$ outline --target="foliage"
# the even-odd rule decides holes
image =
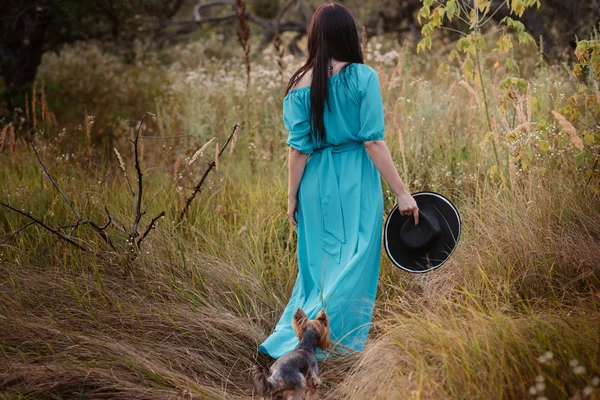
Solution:
[[[570,121],[579,126],[582,131],[581,135],[577,134],[583,138],[579,147],[580,152],[576,156],[576,163],[588,174],[590,181],[596,172],[600,156],[600,39],[597,32],[592,39],[578,41],[575,53],[578,61],[573,68],[573,75],[580,78],[585,70],[590,72],[586,84],[581,84],[578,89],[578,93],[568,98],[565,105],[560,111]],[[567,125],[567,129],[575,131],[575,127]]]
[[[280,10],[281,6],[280,0],[251,0],[250,2],[252,11],[259,17],[266,19],[271,19],[275,17]]]
[[[462,34],[455,47],[449,54],[449,62],[456,61],[460,64],[463,72],[467,79],[476,83],[481,90],[488,131],[487,136],[492,145],[495,157],[496,165],[489,169],[489,174],[493,176],[502,171],[502,163],[499,152],[499,144],[496,138],[498,134],[492,123],[492,117],[482,70],[482,60],[479,54],[486,49],[486,40],[492,32],[482,33],[482,30],[504,6],[508,9],[509,15],[502,19],[496,31],[501,33],[501,37],[497,40],[496,45],[491,51],[500,55],[507,53],[513,48],[513,43],[508,31],[514,31],[517,35],[519,43],[535,42],[531,36],[526,32],[524,24],[510,16],[521,17],[528,8],[540,7],[541,3],[537,0],[504,1],[492,8],[493,2],[488,0],[476,0],[472,3],[459,0],[448,0],[444,2],[434,2],[434,0],[421,0],[423,5],[418,14],[419,21],[424,20],[428,21],[423,26],[421,31],[423,36],[417,47],[417,52],[432,48],[432,34],[441,29],[448,29]],[[513,86],[519,87],[523,90],[526,84],[523,80],[507,76],[500,85],[507,91]],[[464,24],[464,30],[446,28],[443,23],[447,20],[450,24],[455,18]],[[505,63],[508,71],[513,71],[518,68],[515,61],[512,57],[507,57]],[[439,66],[438,73],[440,77],[451,70],[445,61]],[[528,160],[524,165],[520,156],[531,152],[524,153],[518,152],[514,160],[527,167]],[[514,134],[513,129],[507,129],[507,136]],[[522,124],[530,124],[530,120],[526,121],[522,120]]]
[[[423,36],[417,47],[417,52],[427,49],[431,50],[433,41],[432,34],[443,28],[444,20],[451,22],[455,19],[462,21],[467,29],[458,32],[463,36],[456,42],[456,49],[451,51],[448,60],[450,62],[455,61],[459,62],[466,77],[471,80],[480,81],[483,88],[479,52],[486,49],[486,38],[490,33],[482,34],[482,29],[492,20],[492,16],[506,4],[511,14],[521,17],[527,8],[541,5],[539,0],[515,1],[505,1],[500,5],[496,5],[496,10],[491,10],[492,2],[488,0],[475,1],[472,5],[461,0],[449,0],[440,3],[433,0],[421,0],[423,5],[418,14],[419,22],[428,21],[423,26],[421,32]],[[519,43],[535,42],[531,36],[526,31],[523,23],[508,16],[502,20],[502,26],[498,29],[502,34],[492,51],[501,54],[508,53],[513,47],[513,43],[508,31],[514,31],[517,35]],[[508,57],[505,62],[508,69],[512,70],[516,68],[515,60]],[[449,72],[449,65],[445,62],[440,65],[438,70],[440,74]]]
[[[577,42],[577,46],[575,53],[578,61],[573,70],[574,76],[581,76],[585,68],[587,68],[592,76],[596,81],[600,81],[600,39],[591,39],[589,40],[582,40]]]
[[[432,48],[432,34],[443,27],[444,21],[452,22],[456,18],[464,23],[467,29],[460,32],[463,37],[456,43],[456,50],[450,54],[450,60],[461,60],[461,53],[464,58],[462,64],[469,64],[463,68],[468,78],[473,79],[475,72],[473,68],[473,59],[476,55],[476,50],[483,50],[485,46],[485,38],[480,31],[492,20],[491,15],[506,5],[511,13],[518,17],[522,16],[527,8],[536,6],[540,8],[541,4],[539,0],[513,1],[506,1],[492,9],[492,0],[477,0],[472,3],[459,0],[448,0],[441,2],[434,2],[434,0],[421,0],[423,4],[418,15],[419,22],[428,21],[423,26],[421,31],[423,38],[419,43],[417,51]],[[501,54],[509,51],[514,46],[508,33],[508,29],[517,32],[519,43],[534,42],[533,38],[525,31],[525,27],[523,23],[510,17],[505,17],[502,21],[502,36],[496,43],[495,51]]]
[[[140,37],[152,36],[163,39],[166,35],[158,35],[165,27],[165,21],[174,16],[183,4],[183,0],[158,0],[154,1],[136,0],[96,0],[83,2],[75,0],[35,0],[31,1],[18,0],[0,3],[0,11],[3,16],[0,22],[0,60],[2,77],[4,81],[3,95],[10,115],[16,107],[23,107],[25,103],[25,94],[35,79],[42,54],[48,51],[58,51],[65,44],[77,41],[99,40],[119,44],[118,51],[125,53],[126,58],[130,57],[133,42]]]
[[[101,43],[80,43],[43,58],[34,105],[16,115],[25,120],[37,116],[36,142],[53,175],[81,213],[101,220],[106,203],[117,225],[130,225],[133,202],[122,172],[109,173],[118,166],[113,146],[119,148],[129,175],[134,176],[130,139],[141,107],[158,111],[144,132],[153,136],[193,135],[143,147],[144,191],[151,195],[164,188],[147,210],[150,216],[166,211],[129,270],[109,251],[107,261],[63,245],[36,227],[26,227],[0,246],[0,273],[4,278],[0,292],[0,330],[3,370],[1,389],[6,397],[219,398],[252,398],[250,367],[269,362],[256,352],[256,346],[271,332],[292,290],[297,272],[294,230],[285,219],[286,147],[281,112],[284,86],[280,79],[279,61],[288,77],[301,61],[269,51],[253,61],[248,91],[242,50],[225,60],[211,55],[230,54],[217,36],[157,53],[139,52],[130,64],[103,52]],[[481,92],[452,67],[443,80],[435,77],[440,60],[431,54],[413,55],[409,46],[376,37],[366,42],[366,62],[378,71],[386,115],[386,140],[403,178],[411,190],[438,190],[457,203],[464,224],[461,243],[450,261],[435,273],[419,277],[397,271],[383,255],[373,329],[365,352],[345,359],[325,361],[320,367],[324,399],[394,398],[399,393],[413,399],[529,398],[531,388],[550,399],[581,395],[598,396],[600,369],[597,341],[600,247],[600,178],[576,165],[577,142],[552,114],[579,92],[579,84],[562,66],[541,64],[532,76],[521,75],[503,91],[499,82],[511,75],[504,65],[495,69],[488,99],[492,114],[493,135],[509,172],[496,170]],[[41,172],[35,154],[9,128],[0,140],[0,196],[54,225],[71,218],[71,211]],[[179,225],[176,219],[193,187],[238,120],[242,126],[235,153],[224,152],[219,171],[208,176],[205,189],[190,207],[189,218]],[[0,242],[26,224],[23,216],[1,212]],[[73,233],[74,239],[103,252],[106,245],[82,230]],[[128,237],[112,225],[109,232],[124,247]],[[392,207],[395,196],[385,188],[386,210]],[[58,126],[41,115],[49,110],[57,115]],[[42,86],[49,105],[40,107]],[[111,135],[112,145],[101,144]],[[200,151],[213,136],[212,145]]]

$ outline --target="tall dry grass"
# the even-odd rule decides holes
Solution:
[[[109,231],[118,249],[113,251],[89,231],[80,228],[74,236],[105,259],[70,248],[33,224],[0,246],[0,394],[7,398],[252,398],[250,368],[255,362],[266,366],[269,361],[255,350],[275,325],[293,288],[297,268],[294,231],[285,219],[285,134],[281,119],[280,55],[270,52],[253,64],[248,95],[245,88],[246,72],[238,59],[210,59],[210,46],[198,43],[172,51],[173,63],[157,63],[151,54],[127,66],[89,46],[65,48],[60,57],[46,57],[40,75],[50,109],[66,122],[64,132],[39,119],[35,139],[48,168],[77,209],[87,218],[103,219],[106,204],[117,225],[130,225],[135,217],[133,200],[122,172],[108,173],[119,165],[112,148],[117,146],[130,176],[134,176],[129,139],[142,105],[159,114],[145,134],[193,136],[169,141],[145,142],[143,161],[146,194],[161,192],[148,210],[149,216],[165,209],[166,215],[144,242],[143,252],[127,267],[118,250],[126,247],[127,235],[112,226]],[[383,257],[373,328],[365,352],[344,359],[326,360],[321,366],[324,399],[451,399],[598,398],[600,367],[599,315],[600,209],[598,177],[575,162],[577,151],[571,136],[552,115],[581,85],[560,66],[543,66],[522,74],[529,86],[508,99],[498,87],[506,72],[495,66],[494,54],[487,54],[490,109],[495,127],[490,137],[477,90],[456,71],[443,81],[433,76],[435,60],[417,57],[406,47],[375,38],[366,43],[367,62],[379,70],[386,111],[386,138],[405,180],[412,190],[430,189],[449,195],[460,208],[464,228],[460,246],[446,266],[422,277],[398,271]],[[73,223],[70,209],[43,174],[32,151],[16,139],[14,149],[0,151],[0,197],[54,225]],[[175,222],[192,184],[214,156],[214,145],[197,151],[210,139],[222,144],[238,119],[243,127],[234,152],[225,152],[183,224]],[[3,234],[13,233],[27,222],[2,208],[0,219]],[[89,51],[99,62],[82,65],[74,55]],[[490,141],[494,139],[503,164],[497,167]],[[287,77],[298,62],[283,56]],[[386,189],[386,207],[391,208],[394,197]],[[83,104],[80,110],[70,106],[75,98]],[[85,124],[95,115],[93,128]]]

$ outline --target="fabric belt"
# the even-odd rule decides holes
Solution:
[[[323,250],[329,254],[339,263],[341,256],[341,246],[346,242],[345,231],[342,212],[342,204],[335,166],[333,160],[333,154],[356,150],[364,148],[364,142],[351,142],[338,145],[330,146],[319,149],[315,149],[313,154],[320,154],[318,179],[320,199],[323,218]]]

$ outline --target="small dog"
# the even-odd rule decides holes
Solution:
[[[262,396],[270,395],[272,400],[278,395],[282,395],[285,400],[302,400],[307,391],[309,400],[318,400],[317,390],[321,383],[318,373],[316,354],[317,347],[324,350],[330,346],[331,342],[329,337],[330,333],[328,318],[323,308],[317,315],[315,320],[309,320],[306,313],[299,307],[293,317],[292,326],[300,343],[298,347],[288,354],[278,359],[270,368],[270,375],[265,374],[258,366],[254,366],[252,373],[255,386],[257,393]]]

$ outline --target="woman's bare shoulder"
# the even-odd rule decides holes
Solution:
[[[312,69],[310,69],[306,71],[306,72],[296,83],[291,89],[295,89],[310,86],[312,82]]]

